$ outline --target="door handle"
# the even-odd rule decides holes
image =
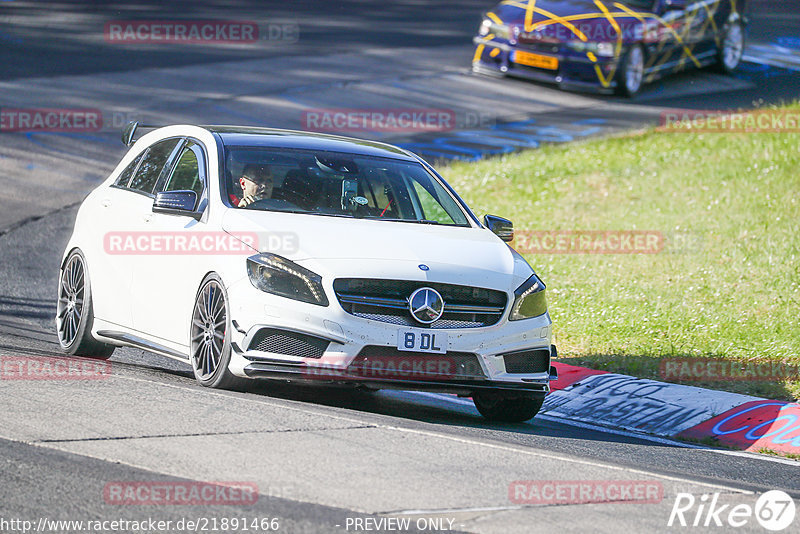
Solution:
[[[147,214],[143,216],[143,220],[145,223],[149,223],[152,219],[152,214]]]
[[[101,206],[105,208],[106,208],[110,207],[112,203],[111,201],[112,200],[107,198],[101,200]]]

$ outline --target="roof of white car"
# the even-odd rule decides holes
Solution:
[[[253,127],[227,126],[204,126],[204,128],[220,137],[224,145],[233,146],[251,146],[304,149],[340,152],[359,155],[374,156],[416,161],[409,153],[397,147],[383,143],[339,136],[317,133]]]

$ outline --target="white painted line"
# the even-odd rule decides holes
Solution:
[[[521,447],[488,442],[475,439],[463,438],[431,431],[404,428],[391,425],[375,423],[375,428],[382,428],[388,430],[440,439],[473,446],[482,447],[553,460],[639,475],[643,475],[685,484],[708,487],[731,492],[750,495],[755,494],[752,491],[725,485],[654,473],[648,471],[556,454],[537,451]],[[138,378],[113,374],[114,378],[173,388],[204,395],[211,395],[290,410],[303,413],[363,424],[362,420],[322,412],[318,410],[312,410],[299,408],[280,403],[273,403],[258,399],[243,398],[236,395],[231,395],[211,390],[187,387]],[[84,453],[75,453],[82,455],[107,460],[102,457]],[[20,441],[13,438],[6,438],[15,441]],[[34,445],[43,446],[40,442]],[[441,399],[449,399],[445,395]],[[294,403],[299,401],[283,401]]]
[[[464,444],[473,445],[555,460],[641,475],[651,476],[671,481],[710,487],[743,494],[753,494],[752,491],[734,487],[653,473],[647,471],[576,458],[550,453],[529,450],[525,448],[478,441],[474,439],[461,438],[436,432],[410,429],[389,425],[376,423],[374,428],[381,428],[453,441]],[[249,399],[210,390],[203,390],[171,384],[167,384],[139,378],[117,375],[113,377],[134,381],[149,383],[199,393],[204,395],[211,394],[229,399],[233,398],[247,402],[252,402],[313,415],[323,416],[345,421],[363,424],[361,420],[325,413],[319,411],[289,406],[279,403],[268,402],[261,399]],[[427,396],[438,396],[444,400],[456,399],[461,403],[473,403],[455,397],[423,392],[408,392],[418,394],[423,393]]]
[[[759,56],[745,55],[743,57],[743,61],[758,64],[771,66],[791,70],[800,71],[800,63],[789,63],[782,59],[777,59]]]
[[[713,453],[779,463],[796,467],[800,467],[800,462],[785,458],[765,455],[743,451],[711,448],[709,447],[676,440],[621,430],[611,429],[604,427],[581,422],[573,421],[559,417],[542,414],[536,418],[589,430],[594,430],[607,433],[650,441],[661,444],[672,445],[683,448],[698,449]]]
[[[685,448],[698,449],[713,453],[765,461],[800,467],[800,462],[786,458],[777,457],[748,452],[714,448],[680,441],[673,439],[606,427],[583,422],[569,420],[566,416],[555,416],[541,413],[536,416],[536,419],[562,424],[578,428],[649,441],[651,442]],[[436,398],[458,404],[466,405],[474,407],[472,402],[456,397],[452,397],[442,394],[423,392],[409,392],[414,394]]]
[[[673,445],[684,448],[700,449],[719,454],[724,454],[780,463],[797,467],[799,462],[788,459],[738,451],[710,448],[659,437],[608,428],[569,420],[564,418],[548,416],[540,413],[537,418],[580,428],[589,429],[621,436],[647,440],[658,443]],[[349,422],[363,424],[361,420],[321,412],[277,403],[268,402],[262,399],[246,399],[236,396],[208,390],[199,390],[194,388],[162,383],[128,376],[113,375],[117,378],[154,384],[195,392],[205,395],[210,394],[230,399],[237,399],[248,403],[252,402],[313,415],[323,416]],[[414,392],[410,391],[406,393],[434,398],[474,408],[474,404],[470,401],[458,397],[426,392]],[[749,494],[753,492],[750,491],[698,482],[698,484],[728,489]],[[375,424],[375,428],[384,428],[404,431],[409,430],[391,425]],[[617,468],[616,466],[588,462],[589,465]],[[687,482],[687,480],[658,475],[663,478]],[[550,456],[567,461],[573,461],[574,459],[558,456]],[[442,437],[451,437],[446,435],[423,432],[427,434]],[[550,457],[539,452],[538,456]],[[634,472],[647,473],[644,471],[630,470]],[[285,400],[285,402],[302,402]],[[588,463],[581,461],[579,463]]]
[[[747,402],[762,400],[751,396],[678,384],[669,383],[612,373],[586,377],[579,382],[549,395],[544,402],[543,413],[553,413],[590,424],[596,424],[601,421],[604,426],[660,436],[671,437],[684,430],[694,427]]]
[[[464,438],[428,431],[390,426],[384,427],[405,433],[421,435],[452,441],[459,443],[494,449],[543,458],[615,471],[626,472],[631,474],[642,475],[685,484],[708,487],[731,492],[751,495],[755,492],[735,487],[661,474],[648,471],[594,461],[587,460],[551,453],[546,453],[509,445],[504,445],[480,441],[473,439]]]
[[[747,62],[800,71],[800,51],[783,47],[775,44],[753,44],[748,46],[742,59]]]

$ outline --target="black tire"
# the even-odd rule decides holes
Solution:
[[[713,68],[717,71],[725,74],[729,74],[736,70],[742,60],[745,42],[744,29],[740,21],[735,21],[726,25],[722,34],[722,38],[718,47],[716,62]]]
[[[507,422],[524,422],[534,417],[539,412],[545,397],[526,395],[513,395],[492,391],[484,392],[477,392],[472,396],[474,404],[481,415],[490,421]]]
[[[98,359],[108,359],[117,347],[99,341],[93,338],[92,331],[94,316],[90,280],[85,258],[80,249],[75,249],[69,255],[60,269],[59,278],[56,320],[56,330],[60,345],[63,351],[71,355],[87,357]]]
[[[233,375],[228,369],[232,352],[230,334],[231,330],[230,307],[226,291],[220,278],[215,274],[210,274],[203,281],[197,293],[192,313],[192,323],[190,327],[190,360],[196,380],[200,385],[211,388],[237,390],[245,389],[250,381]]]
[[[638,44],[629,48],[622,57],[616,79],[616,93],[623,96],[632,97],[639,93],[644,83],[644,72],[645,56],[644,49]]]

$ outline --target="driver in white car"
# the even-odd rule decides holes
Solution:
[[[239,183],[242,189],[243,198],[238,203],[239,208],[245,207],[259,200],[267,199],[271,198],[273,187],[273,180],[271,172],[268,166],[264,164],[249,164],[244,167]]]

